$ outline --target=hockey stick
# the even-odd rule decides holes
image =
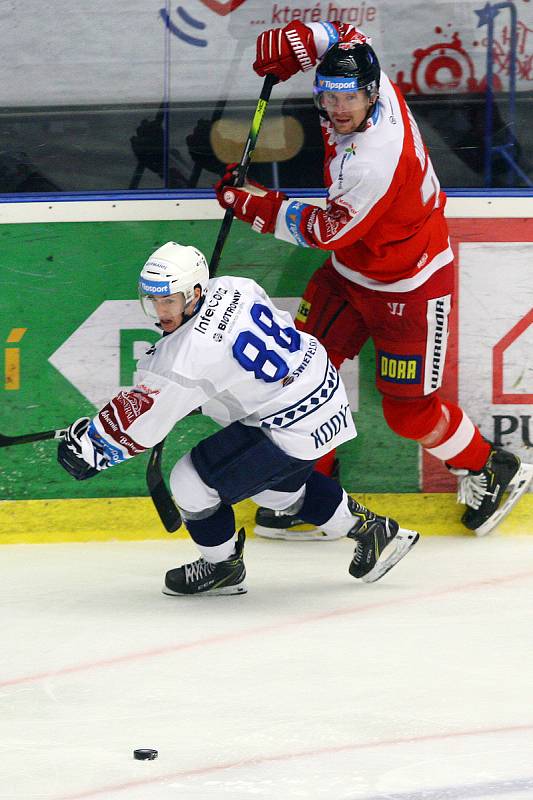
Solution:
[[[161,469],[161,462],[164,440],[152,449],[148,464],[146,478],[151,497],[166,530],[170,532],[176,531],[181,526],[181,517],[163,481]],[[0,434],[0,448],[52,439],[59,440],[64,438],[67,428],[11,436]]]
[[[274,76],[269,74],[265,78],[259,99],[252,120],[249,133],[237,171],[235,186],[239,187],[243,185],[256,144],[260,130],[267,108],[271,92],[278,79]],[[209,265],[210,276],[213,277],[216,273],[220,259],[222,250],[230,230],[234,215],[234,209],[230,208],[226,210]]]
[[[164,480],[161,467],[162,461],[162,454],[165,438],[153,448],[147,467],[146,479],[150,494],[163,524],[167,531],[172,532],[176,531],[181,525],[181,517]],[[238,168],[236,186],[242,186],[244,182],[257,141],[272,89],[277,82],[277,78],[271,75],[267,75],[264,81],[260,96],[253,116],[248,136]],[[227,209],[222,222],[209,265],[209,271],[210,277],[214,277],[218,268],[222,251],[230,230],[234,216],[233,209]]]
[[[170,532],[176,531],[181,526],[181,517],[163,478],[161,466],[164,439],[153,448],[147,465],[146,480],[153,503],[166,530]],[[260,128],[265,114],[272,89],[278,80],[269,74],[265,79],[252,121],[248,137],[238,169],[237,186],[243,185],[252,155],[255,148]],[[4,447],[51,439],[64,439],[66,428],[58,429],[12,436],[0,435],[0,447]],[[222,250],[229,233],[234,215],[232,209],[228,209],[224,216],[209,266],[210,276],[215,276],[220,260]]]
[[[161,469],[161,462],[164,440],[151,450],[152,452],[147,466],[146,478],[151,497],[166,530],[170,532],[176,531],[181,526],[181,517],[163,481]],[[59,440],[64,438],[67,428],[11,436],[0,434],[0,448],[52,439]]]
[[[181,525],[181,517],[163,481],[161,469],[161,462],[164,440],[151,450],[152,452],[147,466],[146,478],[151,497],[166,530],[170,532],[176,531]],[[67,428],[11,436],[0,434],[0,448],[52,439],[59,440],[64,439]]]
[[[50,439],[63,439],[67,429],[59,429],[33,433],[11,436],[7,436],[0,433],[0,447],[4,447],[21,444]]]
[[[179,529],[182,523],[180,512],[174,502],[172,496],[167,487],[162,474],[162,454],[165,438],[152,448],[146,471],[146,480],[150,495],[163,525],[168,532],[174,532]]]

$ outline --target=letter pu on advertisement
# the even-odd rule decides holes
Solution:
[[[520,436],[522,444],[527,447],[533,447],[533,437],[530,431],[530,425],[531,415],[521,415],[517,417],[513,415],[493,415],[494,433],[493,438],[494,444],[498,447],[507,447],[513,445],[513,440],[504,438],[518,431],[520,425]]]

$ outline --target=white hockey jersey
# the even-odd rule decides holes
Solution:
[[[318,458],[344,442],[355,437],[356,433],[344,385],[322,346],[314,337],[296,330],[289,314],[276,308],[262,288],[250,278],[218,277],[210,280],[203,305],[195,316],[171,334],[163,337],[139,360],[135,387],[117,394],[90,423],[89,435],[103,447],[111,466],[153,446],[165,437],[176,423],[197,408],[223,427],[237,420],[246,425],[258,427],[289,455],[306,460]]]

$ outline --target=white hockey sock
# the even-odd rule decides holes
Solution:
[[[264,506],[270,510],[281,511],[288,513],[297,513],[303,505],[305,494],[305,484],[294,492],[283,492],[271,490],[264,490],[250,498],[259,506]]]
[[[354,518],[349,510],[348,501],[348,496],[343,489],[343,496],[341,501],[335,512],[329,520],[319,527],[328,534],[329,538],[342,538],[349,532],[354,525]]]
[[[229,559],[235,552],[235,547],[237,538],[236,533],[229,540],[219,545],[209,547],[195,543],[204,559],[209,562],[215,564]]]

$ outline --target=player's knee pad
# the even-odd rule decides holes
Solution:
[[[441,427],[447,423],[443,405],[437,394],[419,398],[399,398],[386,395],[382,399],[382,405],[384,417],[389,427],[396,433],[402,437],[419,441],[439,432]]]
[[[175,464],[170,476],[170,486],[173,497],[182,514],[185,519],[200,519],[210,516],[215,513],[220,506],[221,499],[217,491],[206,484],[202,479],[193,465],[189,452]]]

